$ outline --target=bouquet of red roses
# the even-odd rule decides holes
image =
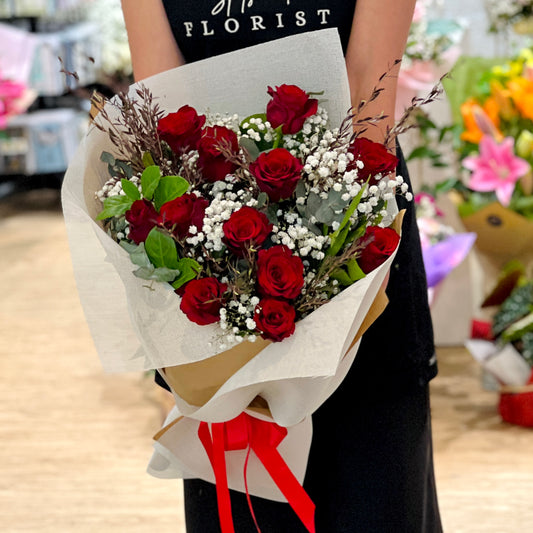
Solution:
[[[361,335],[385,306],[384,286],[400,237],[394,189],[409,195],[401,177],[390,177],[398,162],[383,146],[353,134],[348,84],[338,35],[330,30],[287,38],[191,65],[151,78],[103,109],[64,182],[64,206],[82,301],[104,365],[111,370],[157,368],[170,386],[177,404],[156,439],[156,452],[149,468],[154,475],[202,478],[268,498],[295,501],[286,481],[272,474],[271,463],[283,459],[297,479],[303,480],[311,436],[311,414],[339,385],[353,362]],[[276,75],[261,73],[252,78],[248,71],[269,60]],[[311,83],[320,85],[327,100],[319,102],[309,90]],[[223,97],[204,82],[207,74],[226,90]],[[220,457],[231,448],[230,469],[220,465]],[[232,436],[245,433],[245,445],[233,446]],[[308,526],[310,509],[294,509]],[[113,287],[115,292],[102,307],[101,293]],[[127,334],[117,343],[114,326]],[[262,444],[272,441],[277,459]],[[288,59],[281,51],[288,45],[292,52]],[[327,72],[316,72],[317,65],[326,65]]]

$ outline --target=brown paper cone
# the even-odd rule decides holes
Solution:
[[[476,247],[482,252],[504,262],[533,254],[533,222],[522,216],[504,207],[500,203],[494,202],[475,213],[462,219],[464,225],[467,230],[477,233]]]

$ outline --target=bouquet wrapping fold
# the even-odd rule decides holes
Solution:
[[[95,128],[90,131],[69,168],[63,185],[63,205],[80,298],[104,369],[113,372],[159,369],[173,390],[176,405],[156,439],[156,449],[149,471],[161,477],[198,477],[214,481],[207,456],[199,444],[198,428],[201,423],[219,423],[231,420],[245,411],[254,417],[269,420],[289,429],[279,448],[279,452],[298,480],[303,480],[312,433],[310,416],[335,390],[347,373],[355,356],[362,332],[387,304],[384,289],[394,254],[382,265],[297,323],[295,334],[281,342],[245,342],[222,353],[217,354],[218,325],[199,326],[189,321],[180,309],[180,300],[170,285],[151,283],[133,276],[129,254],[110,237],[95,220],[100,207],[93,194],[106,182],[107,165],[100,161],[102,151],[113,151],[107,135]],[[267,101],[265,86],[288,83],[323,91],[331,124],[339,126],[350,107],[350,94],[340,39],[336,30],[322,30],[271,42],[181,67],[150,78],[142,83],[152,92],[163,110],[173,111],[184,104],[247,116]],[[248,492],[260,496],[281,500],[285,498],[269,480],[256,455],[250,454],[248,468]],[[246,452],[237,450],[228,455],[228,482],[230,489],[243,490],[242,466]],[[391,219],[398,213],[392,201],[389,206]],[[400,233],[401,213],[396,219],[396,229]]]

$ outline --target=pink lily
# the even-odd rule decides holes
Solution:
[[[494,191],[499,202],[505,206],[509,205],[517,181],[529,170],[530,166],[528,162],[514,154],[514,139],[510,136],[499,143],[490,136],[485,135],[479,143],[480,155],[466,157],[463,162],[463,166],[472,172],[468,186],[473,190],[481,192],[490,192]]]

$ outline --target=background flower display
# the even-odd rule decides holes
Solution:
[[[452,20],[432,17],[430,13],[435,0],[417,0],[415,11],[398,79],[398,92],[396,110],[396,117],[401,117],[405,109],[409,107],[413,98],[419,94],[427,94],[438,81],[451,67],[459,56],[460,52],[459,44],[463,36],[464,28],[459,22]]]
[[[445,87],[451,104],[454,117],[461,126],[455,147],[460,167],[461,178],[448,181],[441,190],[451,189],[460,216],[468,230],[478,233],[477,248],[498,259],[500,266],[511,259],[518,258],[528,261],[533,251],[533,178],[531,170],[533,159],[533,146],[531,142],[533,122],[529,96],[533,87],[533,80],[531,68],[533,57],[531,49],[523,49],[515,59],[504,61],[469,58],[462,59],[453,71],[451,79],[445,80]]]
[[[496,32],[504,30],[509,27],[513,28],[516,33],[525,34],[529,34],[533,33],[533,25],[532,21],[533,9],[533,2],[530,0],[485,0],[485,4],[490,23],[490,31]]]
[[[5,129],[8,123],[10,117],[24,112],[32,102],[36,95],[34,91],[29,90],[23,83],[3,78],[0,70],[0,130]]]

